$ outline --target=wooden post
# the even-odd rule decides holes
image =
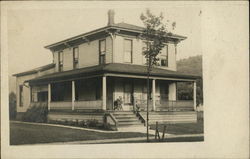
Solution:
[[[155,79],[153,79],[152,82],[152,97],[153,107],[153,111],[154,111],[156,106],[155,105]]]
[[[162,141],[164,141],[165,134],[166,130],[166,125],[164,125],[164,127],[162,137]]]
[[[156,122],[155,133],[155,139],[157,139],[158,127],[158,122]]]
[[[103,76],[102,79],[102,97],[103,105],[102,109],[105,110],[106,110],[106,92],[107,94],[106,89],[106,76]]]
[[[51,84],[48,84],[48,110],[50,110],[50,106],[51,98]]]
[[[74,110],[75,96],[75,81],[72,81],[72,110]]]
[[[194,91],[193,89],[193,98],[194,106],[194,110],[196,110],[196,81],[194,81],[193,85],[194,83],[193,87]]]

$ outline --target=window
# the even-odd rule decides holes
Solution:
[[[58,54],[58,62],[59,60],[58,67],[59,71],[63,71],[63,51],[60,51]]]
[[[147,64],[147,60],[145,56],[144,51],[148,50],[147,49],[147,46],[145,41],[143,42],[142,43],[142,61],[143,65],[146,64]]]
[[[105,40],[100,40],[99,43],[99,64],[105,64],[105,60],[106,48],[106,40],[104,39]]]
[[[166,52],[164,49],[164,52],[160,54],[160,66],[164,66],[168,67],[168,45],[166,45]]]
[[[23,86],[21,84],[19,87],[19,106],[22,107],[23,107]]]
[[[124,45],[124,61],[127,63],[132,63],[132,40],[126,39],[125,38]]]
[[[73,67],[74,69],[78,68],[78,64],[79,54],[79,49],[80,48],[76,47],[74,48],[73,49]]]
[[[133,102],[133,87],[131,81],[127,82],[125,82],[124,85],[124,104],[132,104]]]
[[[167,66],[167,62],[166,59],[161,59],[160,64],[162,66]]]

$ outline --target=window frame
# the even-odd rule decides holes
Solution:
[[[123,49],[124,57],[123,55],[124,61],[124,63],[131,63],[132,65],[133,61],[133,39],[125,38],[124,38],[124,42],[123,47],[124,45]],[[126,52],[126,47],[125,43],[126,41],[130,41],[131,43],[131,51],[129,52],[130,54],[130,62],[124,60],[127,58],[125,58],[126,56],[127,50]]]
[[[58,70],[59,72],[63,71],[63,51],[59,51],[58,54]],[[62,59],[62,60],[61,61],[61,59]]]
[[[23,85],[19,85],[19,107],[23,107]]]
[[[168,61],[168,44],[165,44],[166,50],[166,54],[165,55],[161,55],[160,53],[159,64],[159,65],[164,67],[168,67],[169,62]],[[165,62],[165,65],[162,65],[162,60],[166,61]]]
[[[73,47],[73,69],[75,69],[79,67],[79,47],[77,46],[78,47]],[[77,50],[77,52],[74,51]],[[77,54],[77,59],[76,57]]]
[[[99,40],[99,65],[105,64],[106,62],[106,39],[103,39]],[[101,45],[104,40],[104,51],[101,50]]]

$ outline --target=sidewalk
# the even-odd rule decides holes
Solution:
[[[117,143],[136,143],[145,142],[146,144],[146,137],[138,137],[136,138],[129,138],[117,139],[113,139],[95,140],[91,140],[79,141],[67,142],[63,142],[49,143],[50,145],[54,145],[69,144],[100,144]],[[203,137],[203,134],[190,134],[176,135],[170,134],[172,135],[165,135],[165,138],[164,142],[168,142],[166,141],[167,139],[188,138]],[[159,142],[158,140],[153,137],[155,136],[150,136],[149,138],[151,143],[154,142]],[[47,143],[46,143],[43,144],[49,144]],[[40,143],[39,145],[41,145]]]

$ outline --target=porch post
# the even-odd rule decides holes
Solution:
[[[102,108],[104,110],[106,110],[106,76],[103,76],[102,79],[102,99],[103,103]]]
[[[196,110],[196,81],[194,81],[193,86],[193,94],[194,106],[194,110]]]
[[[152,82],[152,98],[153,106],[153,110],[155,110],[155,79],[153,79]]]
[[[48,110],[50,110],[50,106],[51,98],[51,84],[49,82],[48,87]]]
[[[75,94],[75,81],[72,81],[72,110],[74,110]]]

